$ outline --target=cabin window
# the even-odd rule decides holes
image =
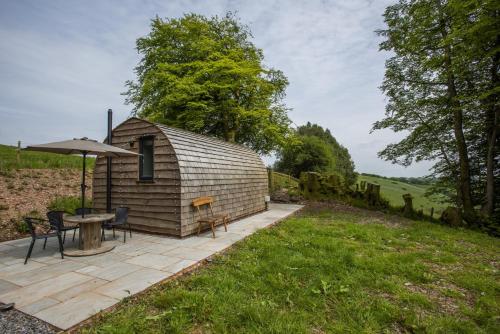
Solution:
[[[154,137],[150,136],[140,138],[140,145],[139,150],[141,155],[139,159],[139,180],[153,180],[154,172]]]

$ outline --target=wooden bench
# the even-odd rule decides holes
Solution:
[[[229,215],[225,213],[214,215],[212,205],[214,201],[213,197],[200,197],[193,200],[192,203],[193,206],[197,211],[200,216],[201,217],[197,220],[198,224],[198,236],[200,233],[202,224],[206,224],[210,225],[212,232],[213,238],[215,238],[215,226],[221,223],[224,224],[225,230],[227,233],[227,223],[229,219]],[[207,214],[203,215],[201,209],[203,206],[207,206],[206,213]]]

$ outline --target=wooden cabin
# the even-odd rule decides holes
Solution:
[[[266,168],[258,154],[248,148],[209,137],[135,118],[130,118],[112,130],[112,145],[143,154],[139,157],[128,157],[112,158],[111,171],[111,208],[125,206],[129,208],[129,221],[135,230],[159,233],[183,237],[194,233],[198,230],[196,222],[198,215],[192,207],[192,199],[203,196],[212,196],[215,201],[213,207],[215,213],[228,213],[233,220],[265,210],[265,197],[268,193],[268,182]],[[100,156],[96,161],[93,177],[93,206],[96,211],[103,213],[106,209],[106,183],[107,175],[106,158]]]

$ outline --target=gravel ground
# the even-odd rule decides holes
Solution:
[[[53,329],[46,323],[38,319],[31,316],[25,314],[17,310],[13,309],[5,312],[0,312],[0,333],[9,334],[29,334],[33,333],[40,334],[53,334],[57,332]]]

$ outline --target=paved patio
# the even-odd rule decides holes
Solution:
[[[87,257],[70,257],[60,258],[55,238],[49,241],[46,249],[42,251],[43,241],[38,240],[28,264],[23,264],[31,238],[0,243],[0,301],[6,303],[15,301],[17,309],[43,320],[61,329],[68,329],[98,312],[119,302],[122,298],[135,294],[224,249],[260,229],[268,226],[300,209],[301,205],[271,204],[268,211],[240,220],[229,225],[227,234],[222,226],[218,227],[215,240],[208,231],[200,235],[183,239],[138,233],[134,233],[132,238],[127,237],[127,243],[123,243],[123,232],[116,231],[117,240],[109,241],[116,244],[115,250],[104,254]],[[76,243],[72,243],[71,232],[67,236],[65,248],[75,247]],[[107,240],[112,239],[112,232],[107,232]]]

